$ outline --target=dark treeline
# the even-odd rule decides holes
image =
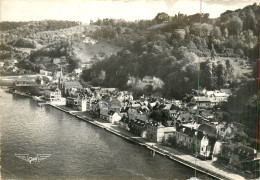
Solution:
[[[72,27],[78,25],[79,23],[74,21],[70,21],[56,20],[45,20],[43,21],[36,21],[22,22],[18,22],[4,21],[0,22],[0,31],[7,31],[18,28],[19,26],[21,29],[23,25],[25,27],[28,26],[31,28],[34,26],[36,26],[41,27],[41,31],[55,30]]]
[[[4,22],[0,22],[0,31],[5,31],[13,29],[17,29],[15,28],[28,24],[28,22],[17,22],[3,21]]]

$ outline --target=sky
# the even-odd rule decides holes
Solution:
[[[178,12],[189,15],[201,12],[200,11],[200,0],[0,0],[0,21],[20,21],[43,20],[49,19],[81,21],[88,24],[90,20],[94,20],[106,18],[110,18],[123,19],[131,21],[143,19],[152,19],[160,12],[165,12],[171,15],[179,14]],[[255,2],[259,3],[260,0],[202,0],[202,13],[209,13],[211,18],[215,18],[227,10],[235,10],[252,4]]]

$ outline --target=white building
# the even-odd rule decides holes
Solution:
[[[122,117],[116,112],[112,112],[114,113],[109,114],[109,122],[113,124],[119,124],[119,120],[120,121]]]
[[[77,106],[78,110],[82,111],[86,111],[87,109],[87,100],[84,98],[78,98],[77,101]]]
[[[54,105],[66,105],[66,99],[64,98],[62,98],[61,93],[62,92],[58,89],[54,90],[49,90],[45,91],[45,96],[46,102],[51,104]]]
[[[48,76],[52,76],[53,73],[52,72],[47,70],[41,69],[40,72],[41,75]]]

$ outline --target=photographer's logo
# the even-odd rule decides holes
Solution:
[[[44,160],[51,156],[51,154],[38,154],[34,157],[29,156],[29,154],[15,154],[15,156],[25,161],[30,163],[30,165],[33,161],[34,162],[36,163]]]

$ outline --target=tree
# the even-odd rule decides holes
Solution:
[[[229,59],[227,59],[225,63],[227,72],[227,74],[231,75],[234,71],[234,69]]]
[[[204,87],[209,90],[215,89],[216,86],[215,77],[213,74],[212,69],[212,64],[208,61],[204,62],[203,61],[200,65],[200,84],[203,88]]]
[[[243,30],[252,30],[256,35],[257,29],[257,21],[254,13],[251,8],[246,11],[245,12],[245,17],[243,19]]]
[[[216,55],[216,50],[215,52],[214,44],[212,44],[211,51],[211,58],[214,59],[215,59]]]
[[[154,19],[159,23],[161,23],[165,21],[169,21],[169,17],[170,17],[167,13],[163,12],[159,13],[158,13]]]
[[[170,119],[169,113],[166,112],[168,111],[160,110],[153,110],[151,114],[150,113],[150,118],[151,118],[156,121],[162,123],[164,125],[166,125],[168,119]]]
[[[203,23],[200,28],[200,36],[203,37],[208,37],[209,36],[212,29],[213,28],[211,24]]]
[[[211,31],[210,33],[213,39],[220,39],[222,36],[220,28],[218,26],[214,26]]]
[[[215,75],[216,73],[217,81],[217,85],[219,89],[226,83],[226,71],[225,66],[221,63],[219,63],[216,68]]]
[[[228,32],[232,35],[238,36],[242,30],[243,28],[243,23],[239,17],[235,16],[233,16],[228,24]]]

